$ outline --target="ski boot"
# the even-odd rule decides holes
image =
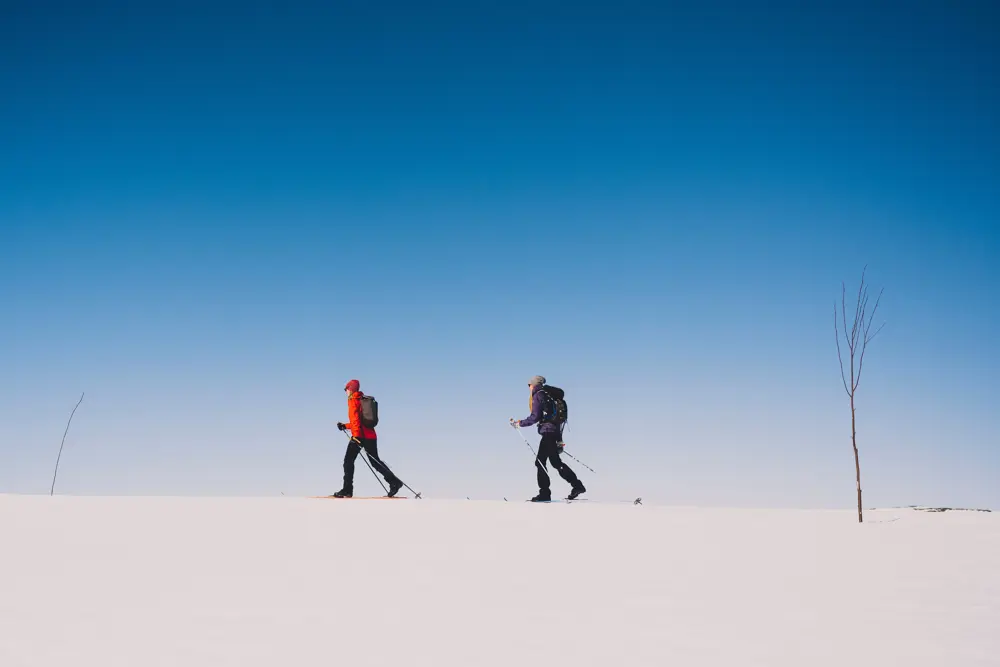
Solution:
[[[578,483],[573,489],[567,498],[567,500],[573,500],[577,498],[581,494],[586,492],[586,489],[582,483]]]
[[[390,484],[387,496],[391,498],[396,496],[396,495],[403,485],[399,479],[395,481],[390,483]]]
[[[540,493],[534,497],[530,499],[530,502],[551,502],[551,493]]]
[[[353,489],[345,488],[333,494],[333,497],[338,498],[349,498],[353,497]]]

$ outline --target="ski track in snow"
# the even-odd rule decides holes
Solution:
[[[691,509],[600,502],[541,505],[521,502],[465,501],[348,502],[298,498],[250,499],[0,496],[0,664],[4,667],[288,667],[329,665],[370,666],[579,666],[964,667],[1000,664],[1000,515],[970,512],[923,513],[904,509],[866,512],[866,523],[858,525],[853,511]]]

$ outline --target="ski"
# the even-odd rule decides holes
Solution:
[[[338,497],[331,495],[325,496],[311,496],[308,498],[317,499],[351,500],[374,499],[389,499],[391,500],[406,499],[410,498],[403,496],[396,496],[392,497],[386,496],[380,496],[362,497],[358,496],[344,497]]]
[[[542,501],[534,501],[530,499],[526,500],[526,502],[543,503],[567,503],[584,502],[592,499],[580,498],[576,499],[554,499]]]

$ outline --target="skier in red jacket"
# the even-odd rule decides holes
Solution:
[[[348,445],[344,459],[344,487],[334,494],[335,497],[352,497],[355,461],[362,448],[366,451],[373,467],[384,477],[389,486],[388,497],[394,497],[403,484],[381,461],[378,454],[376,431],[363,423],[361,399],[365,396],[360,390],[359,380],[351,380],[345,385],[344,390],[348,397],[349,424],[338,422],[337,427],[342,431],[350,430],[352,437]]]

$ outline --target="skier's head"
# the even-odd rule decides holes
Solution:
[[[543,386],[546,382],[546,378],[543,376],[537,375],[532,377],[529,383],[529,388],[533,389],[538,386]]]
[[[344,389],[347,394],[352,394],[360,390],[360,384],[358,380],[352,379],[345,385]]]

